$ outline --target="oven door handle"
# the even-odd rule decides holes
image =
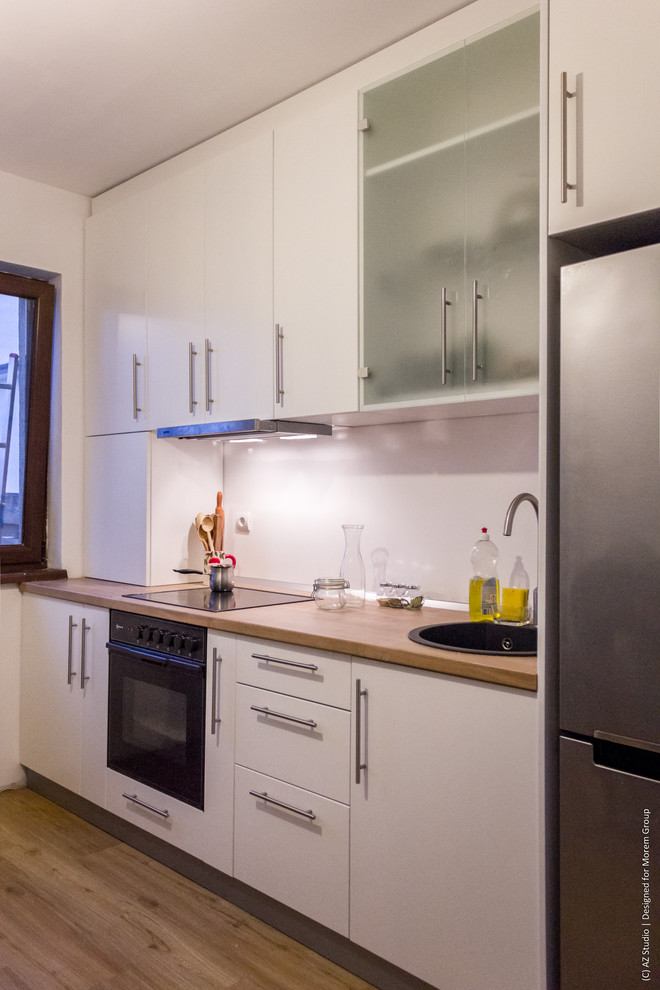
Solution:
[[[170,654],[161,654],[131,646],[114,642],[109,642],[105,644],[109,651],[149,662],[155,665],[165,667],[169,665],[175,666],[184,667],[192,671],[198,671],[201,673],[205,671],[205,663]]]

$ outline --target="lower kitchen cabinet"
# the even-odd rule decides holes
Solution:
[[[350,938],[355,942],[438,988],[457,990],[536,990],[540,987],[538,801],[536,698],[532,693],[386,664],[353,660],[356,709],[351,804],[350,899]]]
[[[341,934],[348,935],[349,830],[350,706],[350,659],[346,656],[290,645],[239,637],[236,697],[235,877]]]
[[[207,653],[206,721],[204,793],[204,811],[200,810],[108,768],[106,809],[230,876],[233,872],[234,720],[234,697],[236,638],[232,635],[209,629]]]
[[[26,594],[23,601],[23,642],[21,676],[20,759],[24,766],[103,807],[105,802],[106,727],[107,723],[107,643],[109,623],[108,610],[101,608]]]
[[[348,936],[349,824],[349,809],[347,805],[237,765],[236,771],[235,852],[235,876],[255,888],[335,931]]]

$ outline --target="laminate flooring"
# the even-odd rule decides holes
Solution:
[[[292,990],[373,990],[370,985],[210,892],[27,789],[0,791],[0,990]]]

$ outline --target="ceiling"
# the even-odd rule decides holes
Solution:
[[[470,0],[56,0],[2,0],[2,31],[0,37],[0,170],[91,197],[199,143],[467,4]]]

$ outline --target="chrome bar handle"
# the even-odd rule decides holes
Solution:
[[[134,353],[132,357],[132,380],[133,402],[133,416],[134,420],[138,420],[138,415],[142,410],[138,405],[138,391],[137,368],[142,366],[142,363],[138,361],[137,354]]]
[[[141,800],[136,795],[132,795],[127,793],[123,793],[122,796],[128,800],[164,818],[169,818],[169,811],[166,809],[160,809]]]
[[[311,728],[316,728],[318,723],[313,720],[309,719],[304,719],[275,711],[268,708],[254,705],[250,706],[252,711],[285,720]]]
[[[478,319],[478,303],[483,297],[478,291],[478,282],[475,278],[472,288],[472,382],[478,381],[478,370],[482,370],[483,366],[478,364],[477,356],[478,344],[478,332],[479,328]]]
[[[211,395],[211,355],[214,351],[210,340],[206,337],[205,342],[205,407],[207,412],[211,412],[211,407],[214,401]]]
[[[367,695],[367,690],[361,688],[361,680],[356,678],[355,709],[356,743],[355,748],[355,783],[360,785],[361,779],[361,771],[367,769],[367,764],[362,762],[361,749],[362,720],[361,707],[362,703],[361,698]]]
[[[68,644],[68,654],[67,677],[67,684],[71,685],[73,677],[77,674],[72,669],[73,641],[73,630],[78,626],[73,620],[73,615],[69,615]]]
[[[567,133],[568,99],[576,97],[576,92],[569,92],[567,81],[567,73],[562,71],[560,80],[561,88],[560,103],[561,113],[560,136],[561,176],[561,204],[567,203],[568,191],[576,189],[576,184],[572,184],[568,182],[567,171]]]
[[[222,657],[218,653],[217,648],[214,647],[212,655],[212,700],[211,723],[211,734],[216,734],[216,726],[221,722],[221,718],[218,714],[217,703],[218,674],[219,666],[222,661]]]
[[[253,653],[251,658],[258,660],[294,667],[314,672],[319,669],[317,665],[304,663],[272,657],[268,655]]]
[[[92,628],[86,622],[85,618],[83,618],[81,628],[81,642],[80,663],[81,667],[80,678],[80,686],[83,691],[86,683],[85,682],[89,680],[89,676],[85,674],[86,654],[86,633]]]
[[[266,802],[295,813],[311,821],[315,821],[316,817],[314,812],[310,810],[304,810],[271,797],[267,792],[258,792],[250,789],[249,794]]]
[[[281,324],[275,324],[276,342],[276,356],[275,360],[276,368],[276,377],[275,400],[276,404],[283,405],[284,390],[283,385],[283,362],[284,358],[283,353],[284,332]]]
[[[441,385],[447,385],[447,374],[452,374],[451,369],[447,368],[447,307],[452,304],[447,298],[447,288],[443,287],[441,291],[441,322],[440,326],[441,336]]]
[[[195,347],[193,342],[189,342],[189,412],[194,414],[194,408],[197,403],[196,399],[194,397],[194,360],[197,354]]]

